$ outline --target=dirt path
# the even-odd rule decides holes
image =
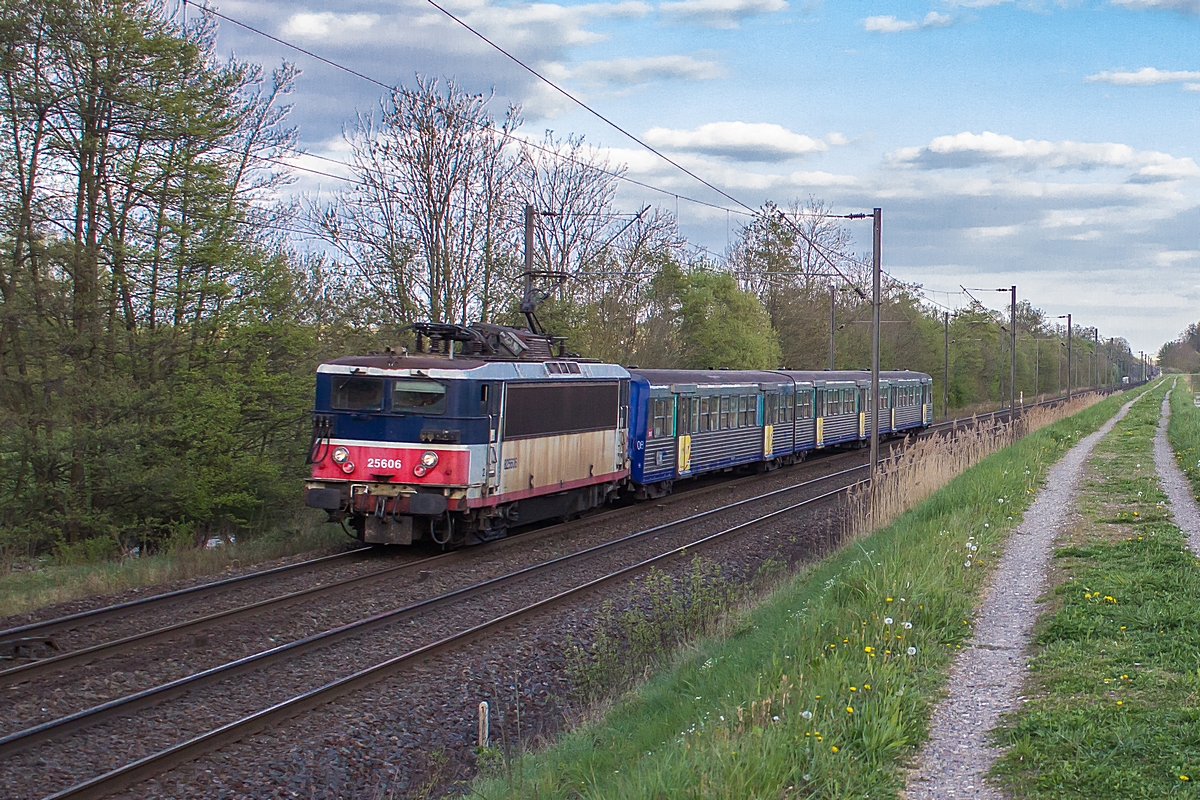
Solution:
[[[904,793],[906,800],[947,800],[953,798],[1003,798],[1002,793],[984,783],[984,777],[998,753],[988,745],[987,732],[997,724],[1001,715],[1014,709],[1026,673],[1026,651],[1039,610],[1035,600],[1044,592],[1047,561],[1057,532],[1066,522],[1083,469],[1096,443],[1124,416],[1139,396],[1125,405],[1097,431],[1083,438],[1048,472],[1046,485],[1006,543],[1006,548],[982,602],[973,637],[957,658],[947,686],[947,696],[933,712],[930,739],[919,756]]]
[[[1154,459],[1162,487],[1167,496],[1174,522],[1186,534],[1192,552],[1200,554],[1200,507],[1196,502],[1193,485],[1179,467],[1167,437],[1167,432],[1170,416],[1170,397],[1176,386],[1163,398],[1162,413],[1154,441]]]

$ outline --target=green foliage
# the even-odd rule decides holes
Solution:
[[[969,636],[975,605],[1006,534],[1051,465],[1084,434],[1097,428],[1126,398],[1115,397],[1033,434],[975,466],[891,526],[817,564],[768,599],[726,637],[697,643],[694,651],[613,708],[601,721],[565,736],[550,750],[527,760],[521,785],[483,780],[473,788],[484,797],[599,798],[734,797],[740,798],[892,796],[903,784],[905,764],[926,736],[927,720],[957,648]]]
[[[1036,641],[1041,650],[1031,663],[1033,687],[1023,708],[998,735],[998,744],[1010,748],[994,770],[1018,796],[1036,798],[1152,798],[1194,795],[1191,779],[1200,780],[1200,708],[1195,699],[1200,688],[1200,633],[1194,623],[1194,609],[1200,601],[1200,566],[1179,531],[1164,514],[1165,499],[1153,468],[1152,442],[1165,385],[1161,384],[1123,419],[1097,448],[1092,464],[1096,474],[1080,494],[1079,504],[1087,522],[1083,543],[1056,551],[1058,565],[1070,579],[1061,581],[1054,592],[1059,609],[1041,624]]]
[[[1194,399],[1195,392],[1200,392],[1200,375],[1191,375],[1186,378],[1180,379],[1172,394],[1171,402],[1172,416],[1169,425],[1169,440],[1182,469],[1191,481],[1198,499],[1200,499],[1200,407],[1195,406]]]

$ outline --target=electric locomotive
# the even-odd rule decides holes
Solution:
[[[350,522],[358,538],[369,543],[408,544],[425,538],[447,547],[499,538],[513,525],[567,517],[604,503],[617,493],[629,476],[628,430],[629,372],[620,366],[552,355],[555,338],[499,326],[421,323],[414,326],[420,345],[427,337],[431,351],[341,358],[318,367],[312,448],[312,477],[306,484],[306,505],[327,510],[333,520]]]

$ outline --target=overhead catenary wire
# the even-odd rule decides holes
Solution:
[[[732,198],[741,208],[731,208],[692,197],[629,177],[612,170],[608,170],[566,156],[552,149],[537,144],[525,137],[491,126],[485,127],[504,137],[550,155],[565,159],[573,163],[595,169],[616,179],[670,197],[715,210],[747,216],[758,216],[758,211]],[[328,66],[364,80],[389,92],[399,92],[400,88],[371,77],[354,69],[288,41],[206,6],[200,6],[202,11],[276,43],[312,58]],[[189,0],[183,0],[185,6]]]
[[[466,22],[433,0],[425,1],[542,82],[620,133],[688,176],[744,210],[740,212],[636,181],[629,181],[649,189],[712,208],[756,217],[762,215],[759,211],[689,169],[613,121],[512,54]],[[276,43],[294,50],[391,92],[398,91],[398,88],[294,44],[220,12],[203,6],[204,11]],[[834,260],[825,253],[823,247],[811,239],[782,210],[776,210],[780,217],[802,238],[865,300],[865,293],[841,272]],[[512,135],[499,130],[502,135]]]

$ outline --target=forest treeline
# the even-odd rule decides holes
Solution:
[[[769,205],[733,231],[729,252],[715,257],[681,236],[671,207],[626,211],[616,200],[625,169],[578,135],[525,136],[520,112],[448,81],[417,77],[345,123],[351,178],[335,191],[301,196],[290,190],[300,132],[287,121],[297,68],[285,62],[272,71],[217,55],[213,20],[195,15],[184,32],[166,4],[152,0],[0,0],[0,547],[11,556],[82,547],[99,554],[201,540],[216,533],[259,531],[288,523],[299,514],[315,365],[341,354],[412,345],[408,325],[417,320],[520,323],[525,205],[536,208],[534,255],[542,323],[583,356],[648,367],[825,367],[833,302],[837,368],[861,368],[869,364],[869,306],[851,285],[870,285],[848,229],[816,197]],[[1007,396],[1006,319],[977,304],[946,316],[913,286],[887,281],[882,316],[882,364],[931,372],[940,409],[945,324],[950,340],[950,409]],[[1020,304],[1016,388],[1026,396],[1066,388],[1065,331],[1028,303]],[[1132,368],[1128,344],[1077,328],[1073,386],[1116,380]],[[829,278],[832,261],[849,281]]]
[[[1200,373],[1200,323],[1195,323],[1188,326],[1177,339],[1166,343],[1161,347],[1158,356],[1158,365],[1165,370],[1174,370],[1187,373]]]

